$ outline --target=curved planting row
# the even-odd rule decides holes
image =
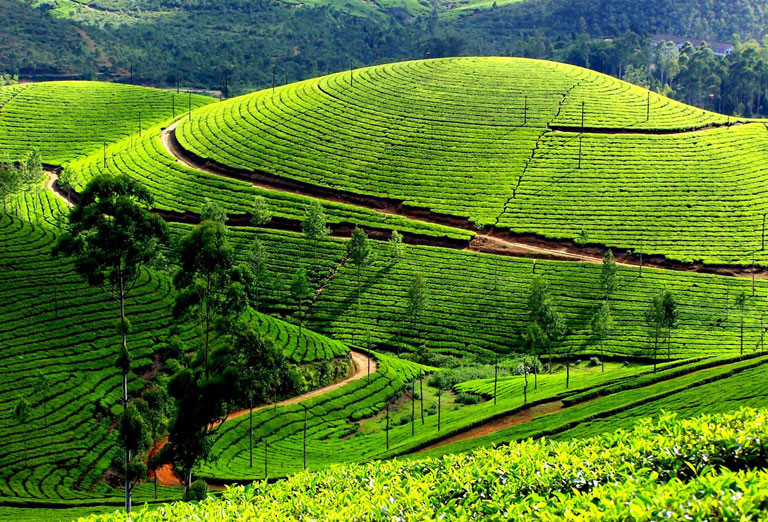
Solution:
[[[741,149],[762,151],[765,137],[761,124],[732,128],[728,117],[690,107],[613,78],[572,66],[525,59],[457,58],[391,64],[337,74],[248,95],[199,109],[177,126],[176,135],[183,149],[225,165],[331,189],[397,200],[412,206],[486,225],[496,225],[523,234],[535,233],[550,238],[572,240],[584,230],[592,242],[664,255],[681,261],[701,260],[707,263],[750,264],[756,240],[744,244],[743,237],[762,233],[763,193],[757,188],[764,176],[760,155],[736,154]],[[605,129],[606,134],[579,134],[582,125],[587,129]],[[719,129],[688,133],[684,132],[713,126]],[[573,132],[551,132],[550,127]],[[755,257],[764,261],[764,250]]]
[[[395,461],[334,467],[320,472],[303,473],[273,484],[261,483],[227,490],[223,495],[195,504],[175,503],[129,516],[123,513],[95,516],[91,520],[109,521],[185,519],[225,520],[232,519],[264,520],[317,518],[370,520],[388,518],[438,519],[591,520],[648,520],[678,516],[682,519],[760,519],[764,511],[768,473],[760,470],[765,466],[766,411],[746,409],[727,415],[704,415],[692,420],[681,420],[667,414],[654,421],[647,420],[628,432],[622,430],[590,439],[564,442],[530,441],[510,446],[478,450],[472,453],[406,463]]]
[[[663,411],[675,412],[685,417],[708,413],[731,412],[744,406],[763,407],[768,399],[768,386],[765,381],[768,374],[768,356],[763,355],[744,360],[701,369],[691,365],[689,372],[677,375],[670,369],[665,375],[640,373],[636,379],[628,379],[622,387],[615,388],[608,394],[590,400],[586,398],[569,403],[568,399],[580,397],[579,389],[570,397],[562,393],[566,405],[546,415],[540,416],[523,423],[511,423],[505,427],[476,437],[452,441],[448,444],[429,449],[418,457],[434,456],[531,438],[545,437],[563,439],[595,435],[613,431],[619,428],[630,428],[641,418]]]
[[[113,417],[109,410],[119,402],[121,379],[113,364],[120,344],[114,328],[117,311],[114,303],[100,289],[87,286],[64,261],[51,258],[50,252],[54,237],[47,227],[34,226],[7,216],[0,216],[0,236],[3,247],[0,275],[0,348],[4,362],[0,376],[0,497],[13,497],[16,502],[37,499],[81,500],[112,495],[110,487],[101,480],[117,448]],[[167,279],[144,273],[129,303],[128,310],[134,329],[130,341],[135,373],[140,375],[148,371],[152,363],[152,355],[167,334],[172,304],[171,285]],[[12,415],[21,396],[32,406],[28,420],[19,424]],[[140,378],[133,376],[131,382],[139,386]]]
[[[764,188],[768,174],[767,131],[763,124],[755,124],[676,135],[623,135],[551,133],[544,136],[517,189],[515,198],[510,200],[499,220],[499,225],[520,232],[534,232],[549,237],[576,238],[584,229],[590,242],[651,253],[663,253],[676,259],[717,264],[747,264],[766,261],[764,220],[768,207],[768,195]]]
[[[60,164],[81,155],[100,150],[105,142],[113,142],[133,134],[138,134],[156,124],[187,112],[190,105],[193,109],[212,102],[213,98],[141,87],[101,82],[68,82],[50,82],[26,85],[22,88],[15,86],[0,87],[0,153],[8,153],[12,159],[23,158],[33,147],[39,150],[45,163]]]
[[[376,372],[328,393],[292,405],[258,410],[253,415],[254,465],[250,466],[249,437],[250,420],[247,415],[228,421],[224,424],[212,450],[217,457],[216,461],[202,466],[198,473],[208,478],[238,480],[265,478],[265,439],[267,456],[267,472],[269,477],[281,477],[304,468],[304,444],[305,440],[304,421],[306,411],[307,467],[316,469],[335,463],[368,458],[382,451],[385,445],[384,436],[347,439],[354,430],[350,428],[349,421],[358,421],[376,414],[385,408],[385,402],[401,395],[404,384],[432,369],[382,354],[373,353],[379,367]]]
[[[297,363],[312,362],[322,360],[329,360],[334,358],[348,355],[350,349],[342,343],[306,329],[302,329],[299,336],[298,327],[265,314],[256,313],[253,320],[258,323],[260,331],[266,336],[274,340],[275,344],[283,347],[284,355]]]
[[[106,150],[106,167],[102,151],[68,162],[63,176],[75,190],[81,190],[91,178],[103,172],[126,173],[137,179],[153,193],[156,208],[182,212],[199,212],[206,199],[217,202],[227,213],[241,215],[250,212],[255,196],[265,197],[274,216],[298,222],[303,219],[314,198],[304,195],[261,188],[246,182],[211,174],[188,167],[169,154],[161,139],[162,126],[158,125],[146,131],[143,137],[133,136],[109,145]],[[384,214],[364,208],[325,200],[321,201],[331,223],[353,223],[381,229],[393,229],[428,236],[468,239],[472,236],[472,232],[409,219],[396,215]]]
[[[548,282],[556,308],[563,314],[570,332],[563,344],[555,344],[555,352],[572,347],[582,354],[600,354],[600,347],[590,331],[590,321],[603,296],[599,281],[601,265],[524,259],[439,248],[408,245],[400,262],[391,260],[386,243],[371,241],[375,261],[363,270],[359,311],[357,303],[357,273],[353,263],[346,262],[325,286],[304,322],[307,327],[353,345],[363,345],[369,336],[372,343],[409,350],[424,344],[431,350],[456,354],[522,351],[522,335],[529,322],[526,302],[533,271]],[[610,300],[614,325],[604,344],[605,354],[612,356],[651,357],[653,344],[643,315],[653,297],[666,287],[673,292],[679,304],[679,321],[668,344],[662,331],[658,349],[659,358],[683,358],[738,353],[741,347],[741,312],[735,303],[736,295],[745,291],[743,351],[750,352],[761,346],[761,317],[768,286],[758,278],[753,298],[750,279],[643,268],[641,278],[637,267],[619,267],[619,287]],[[247,245],[257,233],[269,253],[269,271],[275,282],[268,296],[268,312],[297,316],[287,289],[297,267],[313,271],[313,245],[298,233],[236,228],[230,234],[236,245]],[[346,250],[342,240],[332,239],[322,242],[318,251],[318,282],[323,280],[340,264]],[[408,290],[416,274],[422,274],[428,295],[424,311],[415,318],[407,316]],[[172,225],[176,234],[188,229],[186,225]]]

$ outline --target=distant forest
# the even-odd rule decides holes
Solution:
[[[445,4],[414,4],[420,8],[388,7],[386,0],[366,8],[330,0],[294,4],[265,0],[98,0],[87,9],[69,0],[0,0],[0,73],[19,74],[22,79],[91,78],[131,81],[140,84],[222,90],[225,72],[230,94],[239,93],[355,67],[409,59],[465,55],[513,55],[557,60],[602,71],[648,87],[685,102],[731,114],[768,115],[768,49],[762,44],[768,22],[768,0],[717,1],[713,0],[528,0],[446,16]],[[736,43],[737,51],[727,58],[716,58],[704,48],[654,49],[649,40],[655,32]]]

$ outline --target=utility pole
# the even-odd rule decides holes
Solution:
[[[441,401],[442,387],[438,385],[438,408],[437,425],[437,429],[438,433],[440,431],[441,423]]]
[[[527,96],[525,96],[524,109],[524,126],[527,125],[527,115],[528,107],[527,100]]]
[[[389,409],[389,399],[387,399],[386,402],[386,429],[385,427],[386,435],[386,449],[389,450],[389,430],[390,426]]]
[[[579,144],[578,163],[578,169],[581,169],[582,149],[582,137],[580,134],[579,139]]]
[[[423,374],[420,374],[419,385],[420,383],[420,409],[422,425],[424,425],[424,406],[423,385]]]
[[[647,96],[647,110],[646,121],[649,121],[650,115],[650,91],[648,91]]]
[[[178,95],[180,92],[180,82],[177,77],[176,83],[177,85],[177,90],[176,94]]]
[[[307,427],[307,407],[302,405],[304,409],[304,419],[303,442],[303,466],[305,471],[307,469],[306,460],[307,451],[306,449]]]
[[[584,131],[585,113],[585,103],[586,102],[582,101],[581,122],[581,131],[582,135]]]
[[[411,420],[412,436],[416,435],[415,434],[415,380],[411,382],[412,386],[411,392],[412,396],[412,413]]]
[[[371,360],[370,351],[368,351],[367,356],[367,380],[369,383],[370,379],[370,366]]]

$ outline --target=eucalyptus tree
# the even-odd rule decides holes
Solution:
[[[127,412],[128,400],[128,377],[131,359],[128,344],[130,325],[126,312],[126,304],[131,293],[136,287],[144,267],[152,263],[159,255],[161,244],[167,241],[168,231],[164,221],[150,212],[153,201],[150,192],[128,175],[111,176],[104,174],[94,178],[86,185],[77,203],[70,211],[66,228],[59,238],[53,250],[53,256],[63,255],[72,259],[75,271],[92,285],[99,287],[116,302],[119,311],[118,332],[121,337],[120,351],[115,363],[122,376],[123,413]],[[131,485],[127,472],[125,478],[125,512],[131,511]],[[129,469],[129,441],[122,441],[125,448],[124,471]]]

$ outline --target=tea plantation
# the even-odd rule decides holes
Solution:
[[[184,113],[190,106],[194,108],[213,102],[213,98],[134,86],[92,82],[49,82],[0,87],[0,152],[15,160],[24,156],[32,149],[39,149],[44,163],[59,165],[78,156],[102,149],[103,145],[134,134],[141,134],[155,124]]]
[[[119,467],[122,378],[115,362],[121,350],[117,302],[77,274],[70,260],[51,254],[57,239],[67,230],[68,212],[92,180],[128,175],[152,194],[151,212],[167,221],[170,238],[153,266],[143,269],[129,302],[130,396],[137,398],[193,368],[201,332],[194,316],[176,315],[178,247],[204,216],[222,224],[221,241],[232,247],[234,261],[254,264],[254,246],[261,248],[259,307],[241,316],[278,347],[304,387],[256,406],[251,417],[242,398],[222,408],[229,416],[208,440],[212,456],[191,466],[193,477],[215,486],[241,484],[197,504],[167,503],[182,498],[177,472],[169,463],[157,494],[149,474],[134,490],[134,504],[151,503],[130,520],[190,519],[530,519],[658,519],[670,514],[693,517],[750,517],[766,509],[765,412],[768,376],[764,227],[767,124],[702,111],[609,77],[563,64],[512,58],[452,58],[390,64],[340,73],[225,100],[132,86],[80,81],[0,86],[0,162],[4,175],[37,148],[48,180],[14,191],[0,217],[0,491],[0,520],[62,520],[115,510],[123,504]],[[536,345],[532,289],[541,282],[560,329]],[[652,328],[649,304],[671,294],[674,319]],[[634,251],[621,257],[610,286],[600,260],[607,246]],[[222,293],[231,308],[251,290],[245,277]],[[149,436],[154,454],[174,444],[167,430]],[[594,317],[608,303],[612,320],[600,336]],[[265,205],[272,219],[258,227],[251,222],[257,203]],[[213,349],[234,342],[239,326],[229,327]],[[128,520],[117,513],[93,520]],[[485,239],[500,249],[480,251]],[[327,227],[312,223],[319,211]],[[22,398],[30,409],[19,414]]]
[[[588,439],[569,441],[529,441],[471,453],[404,463],[397,461],[335,467],[320,472],[304,472],[272,485],[262,481],[249,486],[229,489],[219,498],[211,498],[199,504],[171,504],[138,513],[129,520],[231,520],[286,520],[314,517],[333,520],[416,519],[448,518],[455,521],[488,518],[531,520],[583,519],[596,520],[654,520],[668,515],[694,519],[759,519],[766,506],[765,490],[768,480],[765,468],[766,410],[744,409],[732,414],[702,416],[686,421],[667,414],[654,421],[645,420],[633,428]],[[124,514],[94,516],[90,520],[128,520]]]
[[[733,127],[734,119],[686,106],[607,76],[567,65],[512,58],[457,58],[390,64],[330,75],[209,105],[181,122],[175,133],[184,150],[238,171],[314,186],[403,204],[399,210],[432,211],[437,222],[473,224],[570,241],[586,230],[590,242],[688,261],[701,260],[707,263],[744,264],[765,260],[763,217],[768,211],[760,186],[764,179],[766,129],[761,122]]]

